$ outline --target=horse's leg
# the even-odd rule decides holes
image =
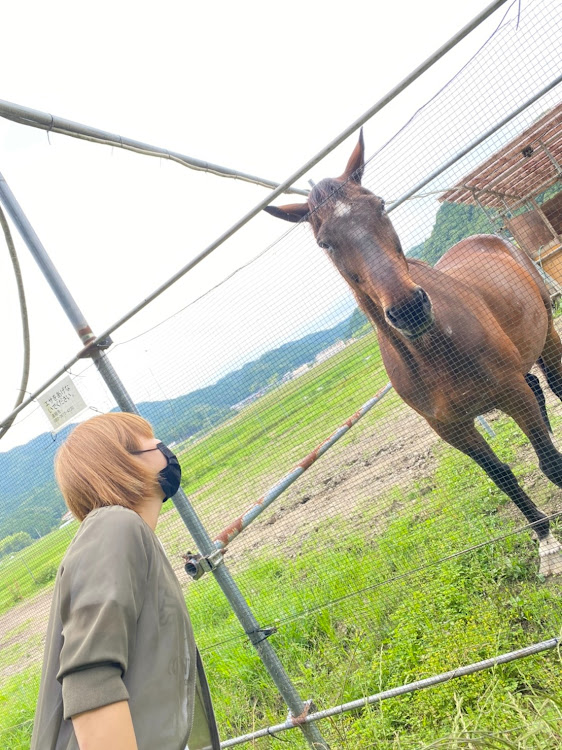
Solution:
[[[545,576],[562,572],[562,547],[554,538],[550,532],[548,519],[535,505],[519,485],[518,481],[508,465],[500,461],[484,438],[476,429],[473,422],[453,423],[446,424],[428,420],[431,427],[448,443],[467,455],[479,465],[499,488],[511,499],[533,527],[539,539],[540,573]],[[536,410],[539,406],[534,401]]]
[[[541,411],[534,394],[527,382],[520,375],[513,382],[503,388],[497,402],[498,407],[514,419],[529,439],[538,457],[540,468],[550,481],[562,488],[562,456],[555,447],[544,421]]]
[[[541,368],[547,380],[549,386],[556,396],[562,400],[562,343],[551,318],[549,324],[549,328],[544,348],[537,363]]]
[[[562,488],[562,456],[557,450],[553,443],[536,398],[528,383],[528,379],[517,376],[510,385],[502,389],[498,404],[499,408],[513,418],[521,429],[528,437],[539,459],[539,467],[549,480],[558,486]],[[546,534],[541,526],[542,533],[537,529],[537,535],[539,539],[539,550],[541,557],[541,573],[545,574],[558,573],[562,572],[562,545],[549,533],[547,525]]]
[[[525,374],[525,379],[534,394],[540,409],[544,421],[550,433],[552,433],[552,428],[547,414],[545,397],[538,378],[531,373]]]

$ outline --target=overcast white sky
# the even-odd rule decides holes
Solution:
[[[488,4],[483,0],[382,3],[288,0],[280,5],[254,1],[191,3],[100,2],[89,6],[72,2],[9,3],[2,11],[1,98],[281,182],[320,149]],[[265,189],[185,169],[176,164],[55,135],[0,119],[0,169],[95,332],[100,332],[157,287],[265,196]],[[191,389],[223,369],[226,361],[203,350],[211,337],[217,349],[227,338],[235,361],[237,330],[252,338],[245,350],[260,351],[259,315],[268,297],[245,304],[250,293],[234,286],[222,299],[232,325],[185,339],[185,331],[166,341],[166,359],[180,346],[196,364],[197,377],[167,385],[164,394],[141,374],[154,371],[162,354],[145,347],[116,349],[115,363],[135,397],[157,399]],[[263,214],[113,337],[123,341],[159,322],[274,242],[288,227]],[[33,391],[81,347],[76,335],[14,230],[28,295],[32,335],[32,366],[29,389]],[[368,153],[372,153],[479,47],[506,11],[503,7],[418,85],[365,128]],[[20,379],[21,351],[19,316],[11,268],[0,236],[0,310],[4,356],[0,379],[0,418],[10,412]],[[289,258],[274,260],[274,279],[287,285],[287,307],[292,310],[302,296],[302,278],[288,269]],[[324,317],[345,294],[345,286],[335,286],[302,320],[291,321],[291,330],[305,329],[307,320]],[[356,137],[352,138],[312,171],[313,179],[341,173]],[[3,439],[0,450],[6,450],[49,426],[29,419]],[[267,330],[272,341],[282,336],[283,326],[290,331],[279,310],[277,330]],[[294,251],[308,252],[305,240],[293,242]],[[318,254],[318,278],[328,272]]]

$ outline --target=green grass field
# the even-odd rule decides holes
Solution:
[[[385,496],[357,507],[358,523],[351,525],[342,515],[319,521],[313,535],[303,537],[290,554],[269,544],[236,565],[236,578],[262,623],[278,627],[271,641],[303,697],[312,697],[321,709],[559,635],[562,627],[561,581],[541,581],[537,574],[537,549],[528,532],[508,534],[523,524],[504,497],[471,461],[440,443],[434,450],[437,462],[431,481],[389,488]],[[398,750],[482,748],[529,750],[553,750],[562,746],[562,661],[558,652],[549,652],[321,723],[320,728],[334,748]],[[196,445],[180,449],[187,487],[205,521],[214,521],[218,504],[229,505],[228,520],[300,459],[387,381],[371,336],[367,336],[310,373],[268,395]],[[285,720],[285,708],[212,577],[188,586],[186,598],[209,675],[223,739]],[[18,750],[28,747],[40,665],[11,676],[0,685],[0,743],[3,748]],[[538,503],[554,504],[557,492],[521,458],[525,441],[510,420],[495,421],[494,450],[528,482]],[[26,573],[23,552],[29,565],[40,551],[41,566],[57,565],[64,547],[64,528],[14,556],[11,585]],[[374,424],[389,426],[404,413],[396,396],[384,401],[341,442],[350,444]],[[256,742],[257,748],[305,748],[305,743],[297,730]],[[174,545],[175,513],[162,518],[162,533],[169,547]],[[390,509],[381,532],[372,533],[381,508]],[[31,580],[24,598],[50,583],[34,584]],[[450,554],[475,546],[474,551],[454,557]],[[555,433],[561,430],[560,418],[554,418]],[[480,547],[481,541],[497,538],[496,542]]]
[[[58,566],[70,541],[78,526],[78,522],[72,522],[63,528],[55,531],[40,539],[32,545],[0,561],[0,614],[44,588],[53,584]]]

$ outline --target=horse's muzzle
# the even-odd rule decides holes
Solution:
[[[434,325],[434,315],[430,298],[422,288],[418,287],[414,292],[410,300],[398,306],[390,307],[385,310],[385,316],[389,324],[409,339],[416,339]]]

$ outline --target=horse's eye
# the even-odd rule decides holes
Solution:
[[[349,272],[348,271],[347,275],[350,280],[355,283],[361,283],[361,279],[360,278],[357,274]]]
[[[332,249],[332,247],[327,243],[322,241],[318,241],[318,246],[323,249],[327,251],[331,251]]]

